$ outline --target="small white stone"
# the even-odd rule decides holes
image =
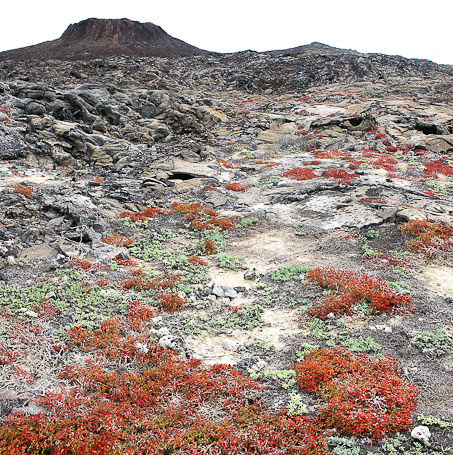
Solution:
[[[431,435],[429,428],[425,426],[416,426],[411,432],[411,437],[414,439],[424,442],[428,442]]]
[[[137,342],[136,344],[135,342],[135,347],[139,350],[145,353],[148,353],[149,351],[149,350],[146,344],[144,344]]]
[[[36,312],[29,310],[25,312],[26,315],[31,317],[36,318],[38,317],[38,314]]]

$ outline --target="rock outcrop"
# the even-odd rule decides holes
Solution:
[[[142,23],[125,19],[102,19],[90,18],[69,26],[59,39],[35,45],[0,53],[0,60],[47,60],[51,59],[68,60],[88,60],[119,55],[141,57],[167,57],[199,55],[207,52],[169,35],[160,27],[152,23]]]

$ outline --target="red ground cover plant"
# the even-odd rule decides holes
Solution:
[[[393,166],[399,162],[389,154],[380,154],[380,156],[375,160],[372,163],[373,168],[382,168],[389,172],[396,172],[396,168]]]
[[[202,259],[198,256],[192,256],[188,258],[187,259],[186,261],[192,264],[197,264],[203,266],[208,266],[208,263]]]
[[[3,123],[8,124],[12,122],[8,116],[11,112],[11,110],[12,110],[10,105],[2,104],[0,106],[0,113],[5,114],[5,115],[1,120]]]
[[[278,166],[282,163],[272,161],[256,160],[255,159],[255,163],[259,165],[265,165],[267,167],[273,167]]]
[[[202,251],[204,255],[211,255],[216,254],[217,250],[217,247],[213,241],[205,238],[199,246],[198,244],[198,249]]]
[[[367,436],[375,440],[379,440],[406,429],[411,425],[410,416],[416,405],[417,389],[403,380],[394,358],[373,359],[365,355],[356,355],[340,347],[329,349],[320,349],[306,354],[303,361],[293,366],[299,387],[306,392],[318,395],[329,401],[320,410],[317,422],[322,429],[336,428],[338,432],[354,436]]]
[[[201,216],[189,214],[185,217],[185,221],[189,221],[193,220],[191,224],[191,227],[196,230],[209,230],[214,229],[218,227],[223,230],[228,230],[230,231],[235,229],[235,220],[230,218],[220,218],[213,216],[209,219],[204,220],[206,221],[201,221]]]
[[[235,191],[237,192],[244,191],[248,189],[248,187],[239,183],[229,183],[224,187],[228,190]]]
[[[321,163],[321,162],[316,160],[312,160],[312,161],[305,162],[303,163],[305,166],[314,165],[320,165]]]
[[[211,184],[208,184],[203,186],[202,191],[214,191],[218,192],[219,191],[215,186]]]
[[[357,275],[350,271],[337,270],[331,267],[319,267],[314,269],[309,269],[306,273],[306,277],[307,281],[333,291],[331,294],[325,296],[313,306],[308,309],[308,315],[312,317],[317,317],[321,319],[326,319],[329,313],[351,315],[355,306],[363,302],[367,303],[373,313],[391,312],[401,309],[412,310],[411,304],[412,300],[412,296],[408,295],[403,295],[396,293],[394,289],[387,285],[383,279],[370,276],[365,274]]]
[[[152,288],[156,290],[166,290],[174,288],[181,277],[181,273],[173,273],[175,274],[167,273],[162,274],[156,277],[152,280]]]
[[[124,266],[134,267],[138,267],[139,265],[139,263],[135,260],[130,258],[126,259],[123,259],[124,256],[120,254],[117,255],[112,258],[113,262],[114,261],[118,264]]]
[[[351,157],[351,153],[343,151],[339,151],[338,149],[333,149],[331,150],[327,150],[323,152],[319,151],[319,152],[314,153],[314,157],[318,159],[334,159],[336,158],[347,159]]]
[[[322,172],[322,176],[326,178],[331,178],[339,183],[343,184],[352,185],[352,180],[358,177],[358,174],[354,173],[349,173],[343,169],[329,169],[331,170],[324,171]]]
[[[66,367],[59,376],[71,386],[36,400],[47,412],[31,416],[16,414],[5,419],[0,430],[0,453],[11,455],[35,454],[45,455],[178,455],[207,453],[212,455],[257,454],[269,455],[278,453],[309,455],[328,455],[327,446],[318,427],[304,417],[288,417],[283,412],[272,414],[266,411],[260,401],[261,387],[254,381],[227,365],[201,366],[199,359],[181,360],[174,352],[162,349],[149,336],[137,331],[155,315],[138,302],[131,302],[128,317],[108,320],[96,330],[72,329],[68,336],[70,349],[88,353],[96,359],[83,365]],[[110,361],[108,369],[101,360],[106,358]]]
[[[10,114],[12,109],[10,105],[2,104],[0,106],[0,112],[4,114]]]
[[[369,204],[377,204],[384,205],[388,203],[385,199],[379,198],[364,198],[359,201],[360,204],[368,205]]]
[[[33,190],[31,187],[21,184],[12,184],[7,186],[10,187],[14,190],[13,191],[24,196],[28,199],[32,198],[33,196]]]
[[[182,309],[185,304],[185,300],[176,294],[172,293],[159,293],[154,296],[154,298],[159,308],[164,310],[169,313],[173,313]]]
[[[316,175],[311,168],[295,168],[294,169],[287,171],[283,173],[283,176],[288,178],[301,181],[309,179],[316,178]]]
[[[221,159],[216,160],[225,168],[230,169],[240,169],[240,166],[238,165],[236,165],[226,160],[222,159]]]
[[[438,178],[439,173],[449,177],[453,177],[453,166],[446,165],[441,159],[436,161],[430,161],[425,165],[424,174],[433,177]]]
[[[144,211],[138,212],[134,212],[127,211],[119,213],[120,218],[129,218],[132,222],[141,221],[145,221],[150,218],[153,218],[160,214],[171,215],[172,211],[167,210],[158,208],[148,207],[143,210]]]
[[[78,270],[90,271],[92,273],[96,271],[101,269],[105,269],[106,268],[99,264],[94,264],[86,259],[82,259],[78,257],[71,259],[70,264],[73,266]]]
[[[407,246],[414,251],[422,253],[429,259],[433,258],[437,254],[443,252],[445,255],[449,250],[451,242],[451,237],[453,237],[453,226],[438,222],[432,223],[427,220],[413,220],[398,226],[398,229],[405,234],[411,235],[417,238],[408,241]]]
[[[131,238],[123,236],[117,233],[112,234],[112,235],[105,237],[101,238],[102,242],[110,245],[114,245],[118,247],[126,247],[132,244],[134,242]]]
[[[138,291],[145,291],[149,290],[153,288],[152,282],[145,278],[145,273],[142,269],[132,270],[133,277],[125,279],[121,283],[121,287],[126,290],[134,289]]]
[[[172,207],[173,212],[177,213],[186,214],[196,214],[203,213],[209,216],[215,216],[216,214],[215,210],[203,208],[200,203],[192,204],[188,204],[173,202]]]

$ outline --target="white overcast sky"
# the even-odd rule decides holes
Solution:
[[[59,38],[68,25],[91,17],[104,18],[127,18],[143,22],[151,22],[162,27],[169,34],[200,48],[220,52],[233,52],[249,49],[260,51],[290,48],[316,41],[337,47],[357,50],[361,52],[375,52],[414,58],[426,58],[438,63],[453,64],[453,0],[275,0],[121,0],[77,0],[68,2],[52,0],[2,0],[0,11],[0,51],[18,48]]]

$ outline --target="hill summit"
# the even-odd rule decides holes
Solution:
[[[120,55],[138,57],[165,57],[199,55],[207,52],[169,35],[160,27],[152,23],[143,23],[126,19],[103,19],[91,18],[68,26],[68,27],[59,39],[35,45],[0,53],[0,59],[4,60],[13,59],[40,59],[85,60]]]

